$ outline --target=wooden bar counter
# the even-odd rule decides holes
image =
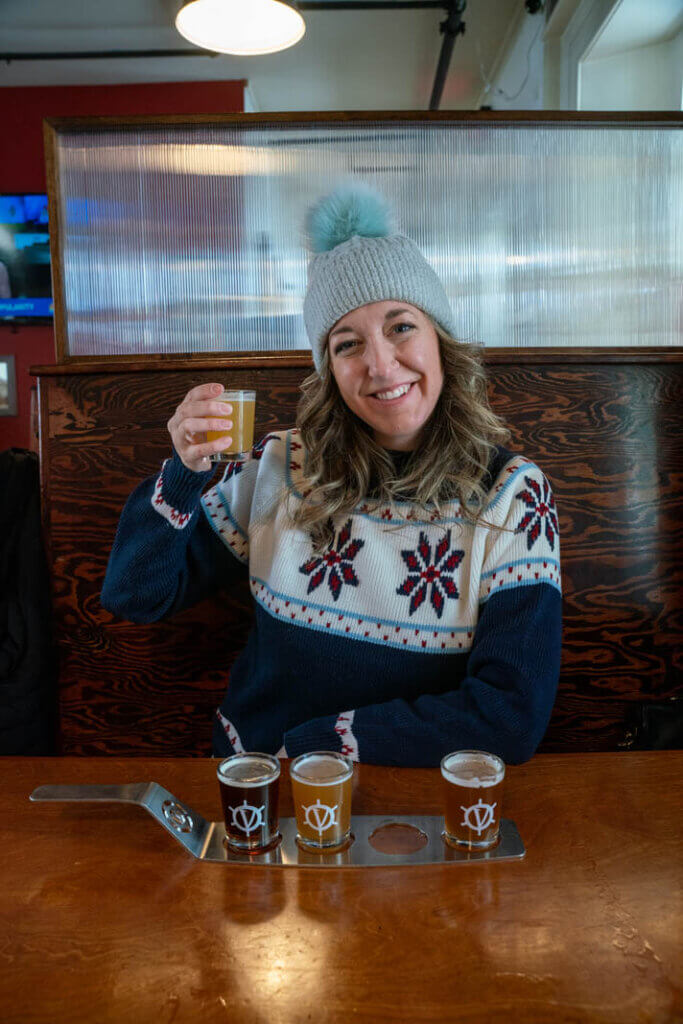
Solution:
[[[229,865],[195,860],[141,808],[115,804],[30,803],[29,794],[39,785],[54,783],[114,783],[156,781],[209,820],[221,819],[214,761],[98,758],[2,759],[2,900],[0,906],[0,1018],[4,1024],[82,1022],[290,1024],[332,1022],[501,1022],[516,1024],[563,1022],[670,1022],[683,1020],[681,993],[681,821],[683,752],[538,755],[524,766],[508,767],[503,815],[515,821],[527,850],[524,860],[423,866],[308,868]],[[440,814],[438,771],[357,766],[353,814]],[[281,815],[293,814],[286,767],[281,785]]]

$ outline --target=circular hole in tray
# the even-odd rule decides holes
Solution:
[[[392,855],[405,855],[417,852],[425,847],[429,841],[425,832],[413,825],[395,822],[379,826],[369,836],[368,841],[373,848],[379,852]]]

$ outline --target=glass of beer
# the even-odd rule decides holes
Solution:
[[[455,844],[481,850],[490,848],[498,841],[500,824],[503,782],[505,775],[505,763],[494,754],[475,750],[461,750],[446,755],[441,761],[445,806],[445,838]]]
[[[245,752],[232,755],[219,763],[217,771],[224,816],[227,841],[229,847],[242,852],[253,852],[267,847],[279,838],[278,825],[278,809],[280,761],[267,753]]]
[[[297,756],[291,763],[290,774],[297,826],[297,840],[304,849],[321,850],[342,846],[349,838],[351,829],[351,806],[353,775],[353,762],[337,752],[316,751]]]
[[[212,463],[237,462],[244,462],[249,458],[253,444],[255,409],[255,392],[242,390],[225,390],[214,400],[229,404],[232,408],[232,412],[227,412],[223,418],[232,420],[232,427],[222,431],[207,431],[205,439],[209,442],[228,436],[232,437],[232,442],[228,448],[212,454],[209,458]]]

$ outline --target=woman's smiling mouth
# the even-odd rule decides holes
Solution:
[[[385,403],[390,403],[397,402],[406,396],[416,382],[402,384],[390,390],[380,391],[369,396],[372,398]]]

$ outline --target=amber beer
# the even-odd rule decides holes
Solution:
[[[254,851],[268,846],[278,838],[278,809],[280,761],[271,755],[260,753],[239,753],[222,760],[217,769],[227,840],[230,847],[240,851]]]
[[[290,767],[290,773],[297,826],[297,840],[303,848],[318,850],[337,847],[343,844],[349,839],[351,827],[351,809],[353,774],[353,762],[337,752],[317,751],[301,755],[294,759]]]
[[[215,463],[226,462],[237,462],[246,461],[250,454],[253,444],[255,409],[255,391],[225,390],[214,400],[227,403],[232,406],[232,412],[227,414],[223,417],[232,421],[232,427],[223,431],[207,431],[206,440],[210,442],[229,435],[233,439],[229,447],[210,456],[210,460]]]
[[[487,849],[497,842],[499,834],[505,764],[498,756],[483,751],[463,750],[448,754],[441,760],[445,808],[445,838],[455,843],[475,849]]]

